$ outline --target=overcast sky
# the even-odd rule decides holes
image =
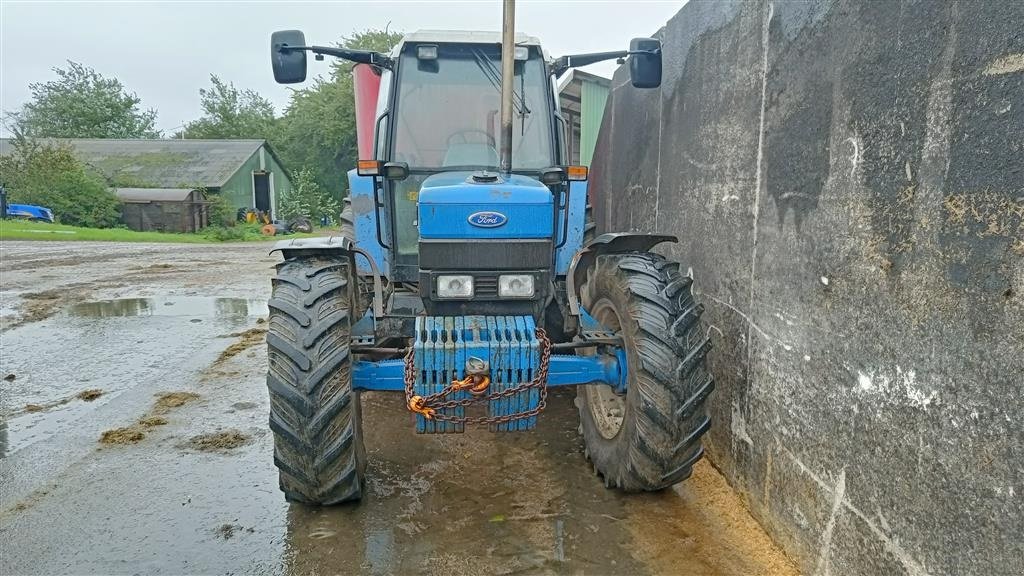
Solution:
[[[28,84],[56,78],[52,70],[73,59],[119,81],[141,97],[144,107],[158,110],[158,127],[167,133],[200,115],[198,88],[208,86],[211,72],[239,87],[255,89],[274,103],[279,115],[288,101],[288,89],[273,82],[269,60],[269,37],[273,30],[296,28],[304,31],[309,43],[328,44],[356,31],[389,25],[391,30],[408,31],[430,29],[501,30],[501,1],[447,2],[287,2],[171,1],[155,2],[24,2],[0,0],[0,108],[5,112],[18,110],[29,96]],[[654,34],[680,9],[685,0],[613,1],[518,1],[516,30],[539,37],[553,57],[566,53],[626,49],[630,38]],[[609,77],[616,65],[608,61],[585,69]],[[311,75],[327,71],[327,63],[310,60]]]

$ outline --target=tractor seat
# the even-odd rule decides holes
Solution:
[[[498,166],[498,154],[494,147],[485,143],[454,143],[449,146],[442,163],[443,167],[460,166]]]

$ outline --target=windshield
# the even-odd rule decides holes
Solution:
[[[392,159],[408,163],[411,169],[429,171],[474,168],[498,168],[498,143],[500,139],[500,46],[483,44],[437,45],[437,59],[423,60],[417,59],[417,45],[406,45],[400,58],[397,101]],[[513,152],[512,161],[514,170],[539,170],[554,165],[551,130],[552,115],[544,93],[548,88],[541,56],[531,48],[529,60],[516,62],[514,88]]]

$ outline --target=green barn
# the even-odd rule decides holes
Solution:
[[[271,212],[275,217],[280,198],[291,192],[290,176],[266,141],[261,139],[233,140],[167,139],[42,139],[43,142],[69,146],[76,158],[103,174],[113,188],[147,188],[200,190],[221,195],[232,208],[249,208]],[[0,139],[0,154],[8,153],[11,143],[6,139]]]
[[[576,69],[572,69],[558,82],[558,92],[562,116],[566,119],[568,130],[567,150],[572,164],[590,165],[597,139],[610,89],[610,80],[605,78]]]

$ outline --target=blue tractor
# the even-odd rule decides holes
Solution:
[[[633,87],[650,88],[661,84],[661,48],[658,39],[633,39],[629,50],[548,59],[536,38],[513,34],[508,1],[503,33],[421,31],[407,35],[389,54],[307,45],[301,31],[274,32],[270,48],[275,78],[282,84],[306,79],[306,53],[344,58],[371,72],[380,84],[373,112],[371,154],[351,172],[340,236],[286,240],[274,246],[283,256],[273,280],[268,333],[270,416],[281,488],[289,501],[326,505],[359,499],[365,490],[365,461],[359,393],[366,390],[402,393],[418,434],[462,433],[467,425],[485,426],[495,432],[527,431],[537,425],[550,387],[575,386],[587,457],[609,486],[628,491],[660,490],[686,479],[703,452],[700,439],[711,425],[704,405],[714,385],[704,362],[710,344],[691,291],[692,280],[676,263],[650,251],[656,244],[675,241],[672,236],[629,233],[594,235],[587,192],[587,168],[567,165],[565,132],[552,79],[569,68],[612,58],[628,60]]]

